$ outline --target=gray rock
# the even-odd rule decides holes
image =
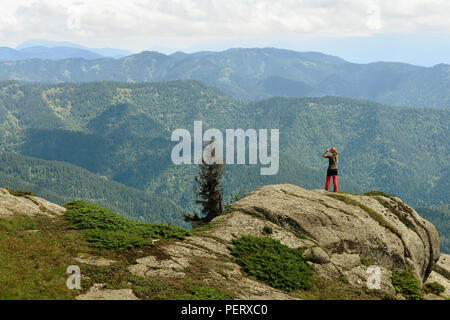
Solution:
[[[76,300],[139,300],[134,294],[131,289],[119,289],[115,290],[109,289],[102,289],[104,285],[102,284],[94,284],[87,293],[80,295],[75,297]]]
[[[116,261],[100,257],[92,256],[83,253],[74,259],[77,261],[77,262],[88,265],[100,267],[104,267],[109,266],[114,263],[116,262]]]
[[[307,249],[303,254],[304,258],[309,261],[320,264],[322,264],[326,263],[330,261],[330,257],[329,256],[322,248],[318,247],[314,247]]]
[[[322,190],[306,190],[294,185],[282,184],[265,186],[255,190],[242,199],[231,205],[230,210],[234,215],[246,214],[250,217],[258,217],[271,222],[286,233],[300,234],[323,247],[331,254],[331,262],[336,268],[327,265],[324,254],[318,271],[335,278],[344,272],[350,272],[361,264],[359,257],[370,257],[376,265],[387,271],[400,270],[410,265],[421,282],[425,281],[433,269],[440,255],[438,234],[434,226],[419,216],[413,209],[397,198],[392,197],[354,195],[341,193],[336,194]],[[227,224],[227,234],[256,233],[255,222],[249,222],[247,217],[242,224]],[[390,282],[390,277],[386,275],[383,281]],[[392,287],[391,283],[384,283],[383,287]],[[228,218],[219,217],[217,221],[222,221]]]
[[[61,215],[67,210],[65,208],[41,198],[34,196],[17,196],[11,195],[7,189],[0,188],[0,217],[25,216],[34,216],[39,215],[51,217]]]
[[[450,281],[450,255],[445,254],[441,254],[441,255],[438,261],[434,267],[434,271]]]

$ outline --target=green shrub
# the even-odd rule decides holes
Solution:
[[[302,251],[292,249],[280,243],[280,241],[267,237],[244,236],[233,240],[233,245],[230,250],[236,261],[243,269],[246,272],[257,279],[264,281],[272,287],[289,291],[300,289],[309,289],[311,286],[311,278],[313,274],[313,268],[306,263],[306,261],[302,256]]]
[[[263,231],[263,233],[268,235],[273,233],[273,228],[270,226],[264,226]]]
[[[339,281],[345,284],[349,284],[349,279],[344,276],[340,276],[342,277],[339,277]]]
[[[421,300],[420,289],[420,285],[412,270],[407,269],[401,272],[393,272],[391,279],[393,285],[396,291],[397,292],[403,295],[406,299],[411,300]]]
[[[445,287],[439,283],[437,282],[431,282],[433,283],[429,283],[425,284],[424,289],[425,292],[427,293],[431,293],[438,296],[442,293],[445,292]]]
[[[368,257],[361,257],[360,260],[362,265],[367,266],[367,267],[375,264],[375,262],[372,258]]]
[[[79,200],[66,204],[67,211],[65,213],[65,217],[75,229],[85,230],[85,236],[87,241],[97,248],[113,248],[122,249],[152,245],[152,239],[164,239],[168,238],[183,239],[189,234],[186,230],[173,226],[154,224],[129,220],[102,207]]]

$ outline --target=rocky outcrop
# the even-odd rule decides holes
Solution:
[[[131,289],[119,289],[115,290],[111,289],[103,289],[104,284],[96,284],[91,287],[87,293],[80,295],[75,298],[77,300],[139,300],[134,294]]]
[[[128,269],[133,275],[145,278],[170,278],[179,279],[187,277],[187,270],[199,269],[198,275],[201,275],[202,282],[206,284],[219,284],[229,292],[233,292],[236,299],[242,299],[247,300],[256,299],[260,300],[269,299],[281,299],[285,300],[294,298],[283,292],[260,282],[247,278],[238,265],[232,262],[232,257],[227,247],[227,243],[213,236],[214,232],[206,232],[199,236],[193,236],[181,241],[158,247],[158,256],[154,255],[147,256],[136,260],[136,264],[129,265]]]
[[[327,285],[342,282],[348,283],[356,292],[356,298],[360,292],[376,288],[378,292],[399,298],[391,282],[392,273],[407,268],[413,270],[421,284],[437,282],[446,288],[440,296],[426,295],[430,299],[441,299],[450,296],[450,257],[439,253],[439,240],[436,228],[398,198],[382,194],[360,195],[328,192],[321,190],[306,190],[294,185],[283,184],[265,186],[255,190],[230,206],[224,214],[212,220],[209,225],[183,240],[155,240],[152,248],[144,248],[132,258],[128,256],[121,272],[139,278],[149,278],[178,283],[195,277],[196,281],[221,288],[237,299],[289,299],[308,298],[308,296],[280,290],[249,277],[234,260],[229,248],[233,239],[246,235],[271,237],[294,249],[302,249],[304,258],[314,266],[315,276]],[[34,196],[13,196],[5,189],[0,189],[0,217],[43,215],[51,217],[59,216],[65,212],[64,208]],[[91,287],[75,298],[78,299],[135,299],[142,298],[130,283],[114,290],[101,283],[93,283]],[[82,264],[99,270],[124,263],[120,256],[99,256],[82,253],[73,258],[75,264]],[[373,278],[379,275],[379,282]]]
[[[450,255],[445,254],[441,254],[440,258],[434,267],[426,282],[427,284],[431,284],[436,282],[440,284],[444,287],[445,291],[439,296],[433,295],[435,294],[430,294],[426,296],[429,299],[437,299],[450,298]]]
[[[7,189],[0,188],[0,218],[6,217],[19,216],[33,216],[37,215],[52,216],[62,215],[66,210],[65,208],[41,198],[34,196],[27,195],[19,196],[15,196],[10,193]]]
[[[159,247],[159,256],[151,255],[137,259],[128,269],[134,276],[181,279],[186,276],[186,271],[198,265],[209,269],[208,275],[201,281],[225,284],[228,289],[236,294],[237,299],[293,299],[290,295],[248,278],[238,265],[234,263],[227,247],[231,245],[233,239],[244,235],[269,236],[294,249],[300,248],[304,250],[303,256],[315,267],[316,276],[326,280],[337,281],[344,279],[357,288],[368,289],[375,273],[379,273],[379,291],[402,298],[396,293],[391,281],[392,272],[409,268],[413,270],[420,282],[425,282],[430,275],[438,274],[436,270],[448,270],[441,261],[436,264],[440,256],[438,234],[433,225],[419,216],[414,210],[396,197],[378,195],[368,196],[341,193],[336,194],[320,190],[306,190],[293,185],[272,185],[262,187],[250,193],[230,206],[226,213],[214,219],[210,224],[210,228],[187,239]]]
[[[384,291],[395,294],[390,279],[393,271],[411,268],[422,283],[428,278],[440,256],[438,233],[433,225],[419,216],[414,210],[396,197],[376,195],[370,196],[326,192],[322,190],[306,190],[297,186],[284,184],[265,186],[253,191],[230,207],[229,214],[216,220],[221,223],[215,235],[229,241],[232,234],[256,233],[251,228],[256,224],[249,221],[251,217],[268,220],[275,225],[274,237],[290,247],[307,247],[305,257],[315,264],[317,272],[323,277],[336,278],[344,276],[354,285],[363,287],[371,274],[367,267],[372,265],[380,268],[382,281],[381,285]]]

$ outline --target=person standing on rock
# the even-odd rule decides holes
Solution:
[[[325,190],[328,191],[331,178],[332,176],[333,178],[334,192],[338,192],[337,178],[338,172],[338,165],[337,167],[338,159],[338,154],[337,150],[333,147],[331,148],[326,150],[322,156],[329,159],[329,164],[327,172],[327,176],[326,181]],[[326,154],[330,151],[330,155]]]

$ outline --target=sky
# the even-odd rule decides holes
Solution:
[[[95,48],[114,47],[133,51],[154,50],[166,53],[178,51],[192,52],[206,50],[217,51],[235,47],[274,47],[304,51],[316,51],[339,56],[352,62],[363,63],[378,61],[398,61],[427,66],[443,63],[450,64],[450,1],[444,0],[232,0],[0,0],[0,46],[16,47],[25,40],[40,39],[55,41],[68,41]]]

